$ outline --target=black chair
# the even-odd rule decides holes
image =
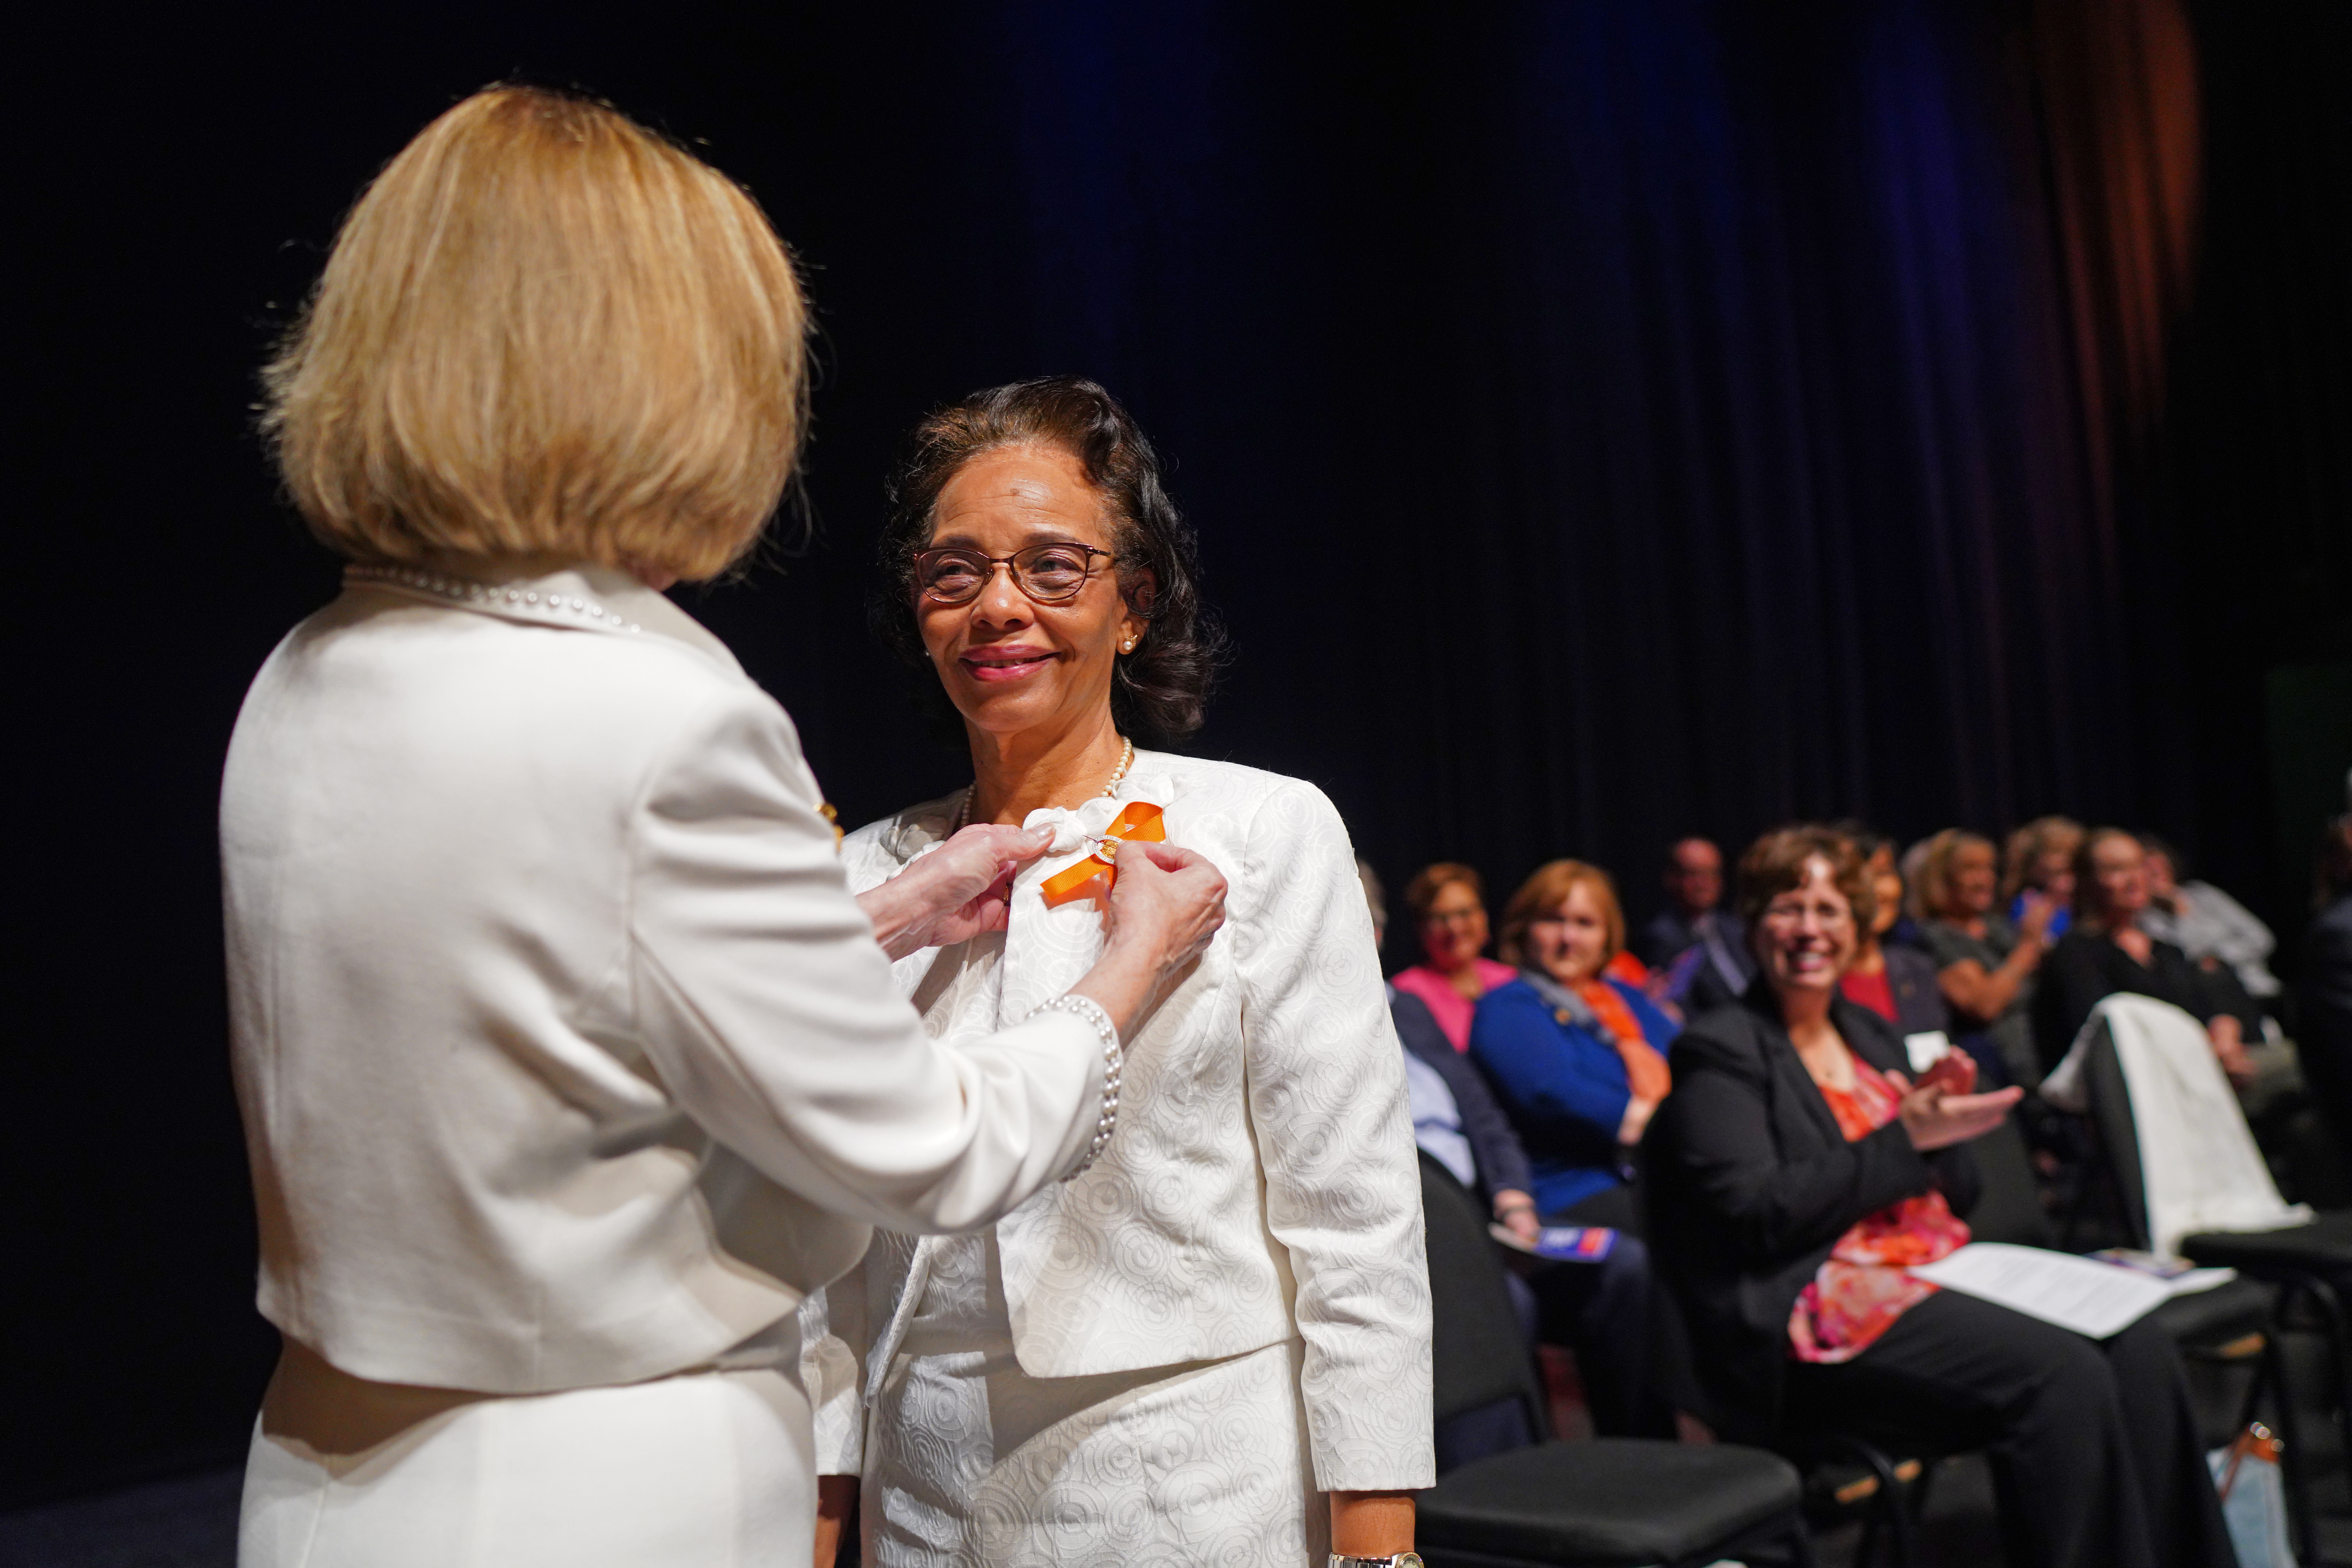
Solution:
[[[2342,1304],[2343,1283],[2352,1279],[2352,1210],[2320,1215],[2311,1225],[2274,1231],[2200,1233],[2180,1238],[2180,1255],[2201,1266],[2234,1268],[2244,1277],[2214,1289],[2168,1300],[2153,1313],[2188,1356],[2224,1362],[2251,1361],[2256,1369],[2237,1425],[2254,1419],[2264,1394],[2271,1392],[2284,1447],[2283,1467],[2299,1559],[2314,1561],[2316,1535],[2295,1404],[2278,1336],[2283,1329],[2310,1323],[2328,1343],[2337,1386],[2334,1399],[2352,1453],[2352,1347]],[[2126,1245],[2143,1248],[2151,1245],[2142,1159],[2129,1089],[2104,1021],[2084,1047],[2084,1086],[2090,1121]]]
[[[1450,1173],[1423,1156],[1423,1190],[1434,1322],[1434,1415],[1441,1428],[1467,1417],[1485,1426],[1497,1409],[1519,1412],[1528,1445],[1450,1468],[1418,1500],[1417,1548],[1431,1568],[1698,1568],[1727,1557],[1811,1566],[1813,1559],[1800,1511],[1801,1479],[1783,1458],[1758,1450],[1728,1446],[1688,1446],[1657,1440],[1601,1438],[1575,1443],[1540,1440],[1549,1429],[1546,1397],[1514,1310],[1483,1209]]]
[[[1823,1526],[1845,1522],[1859,1512],[1864,1530],[1852,1561],[1854,1568],[1874,1568],[1880,1541],[1886,1542],[1894,1568],[1913,1568],[1917,1559],[1917,1535],[1937,1464],[1950,1452],[1895,1454],[1850,1432],[1819,1429],[1783,1432],[1777,1442],[1780,1450],[1801,1468],[1807,1479],[1809,1513]]]

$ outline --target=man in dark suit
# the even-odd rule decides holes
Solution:
[[[1746,929],[1737,915],[1719,908],[1724,884],[1722,856],[1717,845],[1702,837],[1679,839],[1669,848],[1664,881],[1669,903],[1635,935],[1636,953],[1651,969],[1668,973],[1666,994],[1691,1016],[1739,996],[1755,973],[1755,962],[1748,948]],[[1675,961],[1694,952],[1679,967]]]

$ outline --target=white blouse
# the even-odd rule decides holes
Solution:
[[[1093,899],[1045,907],[1038,884],[1080,858],[1081,834],[1098,833],[1129,800],[1161,804],[1168,840],[1206,856],[1229,879],[1228,919],[1195,967],[1129,1041],[1117,1136],[1094,1167],[1024,1203],[995,1226],[1005,1306],[1020,1367],[1033,1378],[1067,1378],[1211,1361],[1302,1339],[1300,1383],[1318,1486],[1326,1490],[1420,1488],[1432,1482],[1429,1305],[1415,1156],[1401,1062],[1351,848],[1337,811],[1311,784],[1228,763],[1143,752],[1115,797],[1031,816],[1058,827],[1057,849],[1015,879],[1009,927],[988,984],[1001,988],[997,1017],[1016,1018],[1078,980],[1100,951],[1104,916]],[[859,1472],[866,1396],[880,1383],[924,1298],[929,1247],[877,1244],[866,1265],[803,1315],[823,1470]],[[959,796],[947,796],[862,828],[844,847],[852,887],[876,886],[946,837]],[[973,984],[972,967],[926,952],[896,965],[899,988],[936,1019],[942,988]]]

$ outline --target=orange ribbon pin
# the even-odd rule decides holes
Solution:
[[[1097,881],[1101,883],[1100,891],[1107,895],[1115,882],[1117,845],[1124,841],[1165,842],[1162,806],[1141,801],[1129,803],[1110,823],[1090,855],[1044,881],[1039,891],[1048,908],[1087,894]]]

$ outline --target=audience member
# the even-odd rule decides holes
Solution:
[[[2257,1001],[2280,996],[2283,987],[2267,964],[2277,941],[2267,925],[2230,895],[2209,882],[2189,879],[2189,867],[2176,849],[2158,838],[2142,835],[2149,902],[2137,921],[2151,936],[2173,943],[2200,965],[2228,964],[2246,992]]]
[[[2176,1352],[2164,1329],[2147,1319],[2099,1343],[1976,1298],[1934,1289],[1904,1270],[1963,1246],[1979,1178],[1967,1142],[1998,1126],[2021,1091],[1973,1094],[1969,1058],[1958,1058],[1958,1082],[1910,1084],[1894,1027],[1841,995],[1838,984],[1874,915],[1874,891],[1851,843],[1826,829],[1796,827],[1765,836],[1742,858],[1739,894],[1763,976],[1740,1002],[1696,1017],[1674,1046],[1675,1087],[1656,1116],[1646,1155],[1656,1253],[1688,1316],[1716,1428],[1734,1440],[1772,1442],[1808,1429],[1843,1430],[1895,1448],[1985,1445],[1994,1468],[2008,1561],[2021,1568],[2226,1568],[2234,1562]]]
[[[1640,990],[1602,974],[1624,938],[1622,917],[1610,878],[1597,867],[1559,859],[1540,867],[1513,896],[1503,917],[1503,952],[1519,966],[1517,977],[1488,993],[1477,1005],[1470,1044],[1471,1058],[1488,1077],[1530,1156],[1538,1208],[1549,1223],[1601,1225],[1639,1233],[1642,1226],[1621,1152],[1637,1143],[1670,1081],[1663,1051],[1676,1027]]]
[[[1648,1250],[1637,1237],[1622,1235],[1601,1262],[1539,1260],[1507,1277],[1531,1342],[1539,1335],[1574,1352],[1595,1431],[1604,1436],[1673,1436],[1675,1402],[1651,1372],[1661,1304]],[[1496,1219],[1522,1241],[1534,1243],[1539,1236],[1528,1156],[1477,1069],[1447,1040],[1423,1001],[1391,986],[1391,1011],[1402,1046],[1415,1139],[1420,1149],[1489,1205]],[[1527,1441],[1528,1434],[1475,1413],[1437,1433],[1444,1463],[1459,1463]],[[1359,868],[1373,913],[1377,944],[1386,921],[1377,875],[1360,858]]]
[[[2009,921],[2021,927],[2026,925],[2030,896],[2038,894],[2048,900],[2050,909],[2045,936],[2053,942],[2063,935],[2071,923],[2074,888],[2074,861],[2084,834],[2081,824],[2063,816],[2046,816],[2028,823],[2011,833],[2005,847],[2002,888]]]
[[[2057,942],[2045,961],[2035,1003],[2035,1032],[2045,1071],[2064,1056],[2100,999],[2121,991],[2145,995],[2176,1005],[2206,1024],[2216,1055],[2242,1090],[2254,1082],[2257,1068],[2244,1047],[2247,1033],[2261,1034],[2260,1012],[2226,967],[2202,971],[2175,945],[2150,936],[2137,922],[2148,901],[2144,851],[2137,837],[2119,828],[2101,827],[2084,836],[2077,850],[2074,928]]]
[[[1444,861],[1424,868],[1408,885],[1404,895],[1423,949],[1425,963],[1401,971],[1391,981],[1395,988],[1422,1000],[1455,1051],[1467,1049],[1474,1009],[1481,995],[1515,977],[1511,965],[1482,957],[1490,935],[1481,878],[1472,867]]]
[[[1927,840],[1911,893],[1923,944],[1936,964],[1940,986],[1965,1036],[1980,1033],[2001,1065],[2006,1081],[2037,1089],[2044,1072],[2035,1042],[2031,1015],[2037,973],[2047,949],[2053,906],[2039,892],[2025,896],[2021,923],[2014,923],[1994,909],[1997,892],[1994,847],[1989,839],[1962,829],[1946,829]]]
[[[1949,1040],[1953,1019],[1939,987],[1936,961],[1915,946],[1895,942],[1892,934],[1903,910],[1904,888],[1893,841],[1864,828],[1847,835],[1862,856],[1875,895],[1874,912],[1869,926],[1861,932],[1854,960],[1840,981],[1842,993],[1849,1000],[1871,1009],[1906,1035],[1941,1034]]]
[[[1738,996],[1755,974],[1738,917],[1719,909],[1723,885],[1721,855],[1716,844],[1703,837],[1690,837],[1670,847],[1664,881],[1669,903],[1641,930],[1638,956],[1654,971],[1673,972],[1677,959],[1696,949],[1702,954],[1695,968],[1687,965],[1670,986],[1671,998],[1693,1011]]]
[[[2304,1071],[2338,1142],[2352,1146],[2352,814],[2333,819],[2323,832],[2315,862],[2315,915],[2297,947],[2295,971],[2298,1045]]]
[[[1524,1239],[1533,1241],[1538,1230],[1527,1157],[1517,1137],[1483,1079],[1443,1032],[1424,1001],[1391,984],[1388,989],[1391,1016],[1405,1054],[1406,1075],[1416,1144],[1488,1204],[1496,1220]],[[1375,870],[1359,856],[1357,866],[1371,915],[1376,950],[1385,939],[1387,915],[1383,889]]]

